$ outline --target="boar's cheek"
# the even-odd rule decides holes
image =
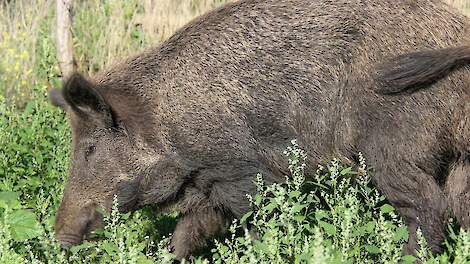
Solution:
[[[123,181],[125,182],[120,182],[117,187],[117,191],[118,195],[117,194],[119,209],[119,211],[124,212],[130,211],[134,209],[135,209],[136,206],[138,201],[139,193],[139,182],[137,181]]]

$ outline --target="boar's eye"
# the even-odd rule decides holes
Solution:
[[[96,148],[94,145],[91,145],[86,149],[85,154],[85,158],[88,162],[88,157],[94,153]]]

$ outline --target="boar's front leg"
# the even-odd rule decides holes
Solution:
[[[171,246],[177,260],[181,260],[188,257],[192,253],[195,251],[206,247],[208,239],[224,232],[231,222],[219,208],[206,207],[187,212],[179,221],[174,232],[172,239]]]

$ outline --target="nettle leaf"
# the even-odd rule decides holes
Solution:
[[[380,207],[381,212],[386,214],[391,212],[395,210],[394,209],[393,206],[389,205],[390,204],[386,204]]]
[[[398,227],[394,235],[393,240],[397,242],[402,241],[407,241],[409,236],[408,231],[406,226]]]
[[[351,173],[352,169],[353,168],[350,167],[343,169],[340,173],[341,176],[344,176]]]
[[[306,206],[307,208],[307,205],[301,204],[294,204],[294,206],[292,208],[292,213],[297,213],[304,209]]]
[[[302,215],[296,215],[293,217],[295,221],[299,223],[304,221],[306,217]]]
[[[415,262],[416,261],[416,257],[415,257],[411,255],[405,255],[407,256],[403,256],[402,259],[403,263],[406,264],[410,264]]]
[[[273,198],[270,203],[265,207],[265,210],[269,213],[271,213],[278,205],[277,203]]]
[[[21,195],[17,192],[0,192],[0,208],[5,208],[7,207],[11,209],[16,209],[20,208],[19,195]]]
[[[15,241],[19,242],[34,238],[42,234],[42,231],[34,213],[26,210],[16,210],[9,214],[7,218],[7,222],[9,226],[10,232],[12,237]]]
[[[375,223],[374,221],[370,221],[365,225],[365,229],[369,234],[373,233],[373,232],[375,228]]]
[[[323,221],[319,221],[318,224],[323,228],[326,233],[332,236],[334,236],[336,233],[336,227],[333,225],[329,223]]]
[[[240,218],[240,223],[244,223],[253,213],[254,212],[250,211],[248,212],[242,216],[241,220]]]
[[[269,247],[265,244],[261,242],[257,241],[255,241],[255,245],[254,246],[257,251],[265,253],[269,253]]]
[[[108,241],[106,241],[102,243],[101,248],[102,248],[108,253],[106,254],[112,255],[116,253],[117,252],[119,252],[119,248],[114,244]]]
[[[326,211],[322,210],[317,210],[315,213],[315,217],[317,221],[319,221],[324,218],[328,218],[327,219],[329,218],[329,214]]]
[[[93,247],[96,247],[96,245],[92,243],[85,241],[84,243],[74,246],[71,249],[70,247],[70,251],[74,254],[75,254],[82,250],[86,250]]]
[[[381,252],[379,248],[377,246],[373,245],[366,245],[365,248],[369,253],[374,254],[379,254]]]
[[[255,197],[254,201],[255,205],[260,205],[260,204],[262,200],[262,196],[258,194],[256,194]]]
[[[299,197],[302,193],[299,191],[293,191],[288,194],[289,198],[295,198]]]

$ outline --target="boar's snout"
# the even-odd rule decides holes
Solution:
[[[98,207],[94,204],[90,204],[80,208],[66,206],[62,203],[58,211],[56,216],[55,233],[55,237],[64,249],[81,243],[85,239],[89,239],[92,231],[103,226],[103,217],[101,213],[97,211]]]

